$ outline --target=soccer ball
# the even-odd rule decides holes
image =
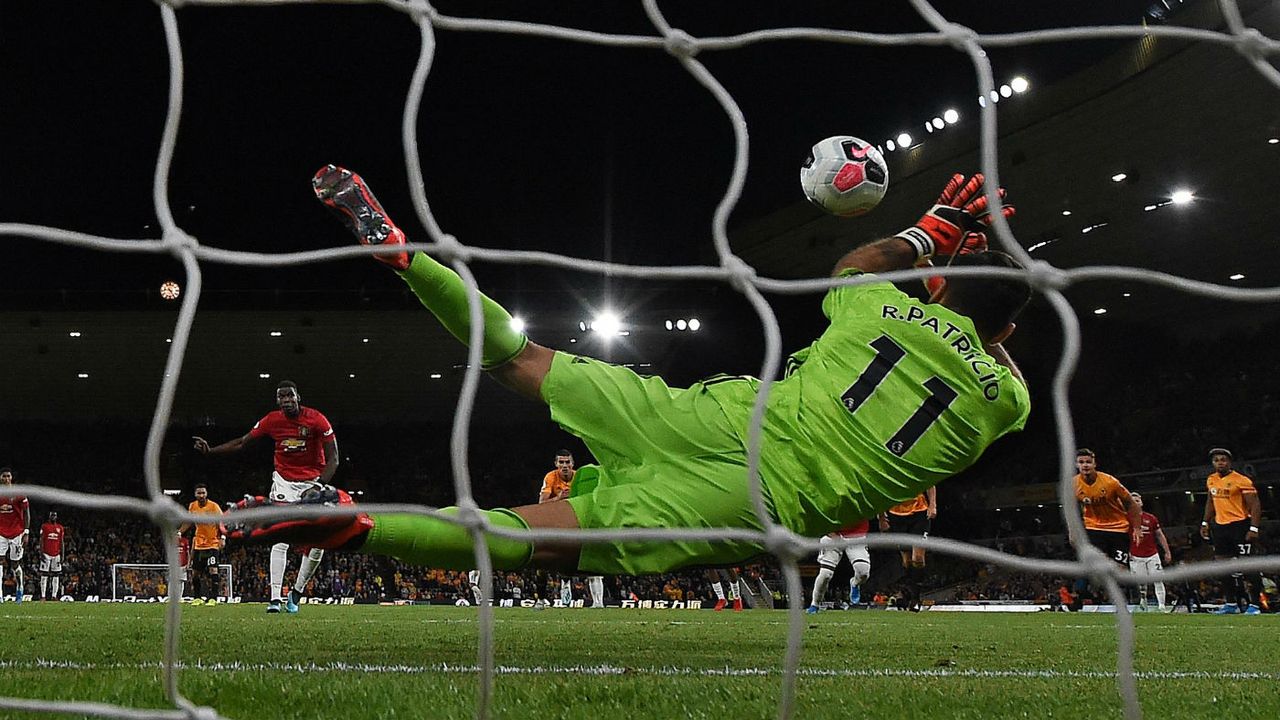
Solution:
[[[807,198],[816,205],[837,216],[846,217],[858,216],[872,210],[884,197],[888,184],[888,168],[880,151],[869,143],[853,136],[833,136],[819,142],[813,146],[800,171],[801,186]]]

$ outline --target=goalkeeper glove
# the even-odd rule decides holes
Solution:
[[[952,257],[969,244],[970,233],[979,234],[992,223],[986,195],[981,192],[985,178],[980,172],[967,181],[962,174],[954,174],[936,202],[915,225],[894,236],[910,244],[915,250],[918,258],[926,258],[938,254]],[[1016,213],[1012,205],[1003,205],[1002,214],[1007,218]],[[998,188],[998,194],[1002,199],[1005,195],[1005,188]]]
[[[281,543],[297,546],[304,551],[314,548],[343,550],[358,547],[363,544],[363,537],[375,524],[367,514],[299,518],[254,524],[238,521],[235,514],[250,508],[282,505],[262,496],[247,497],[233,506],[226,515],[227,536],[230,541],[256,544]],[[316,485],[304,491],[296,504],[332,507],[355,504],[348,493],[329,485]]]

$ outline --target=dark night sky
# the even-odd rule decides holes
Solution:
[[[709,224],[732,167],[730,123],[711,97],[666,53],[504,35],[441,31],[418,128],[428,198],[442,226],[470,245],[535,249],[635,263],[678,264],[713,262]],[[207,245],[259,251],[301,250],[346,243],[346,235],[312,199],[307,180],[323,162],[340,162],[362,173],[410,235],[426,240],[410,205],[399,130],[406,89],[420,48],[417,28],[403,15],[378,5],[256,8],[188,7],[178,11],[186,71],[184,111],[169,191],[178,223]],[[150,185],[165,109],[168,67],[159,9],[146,0],[89,3],[5,2],[0,19],[0,154],[14,181],[0,197],[0,221],[31,222],[116,237],[156,237]],[[849,133],[879,140],[950,105],[970,107],[977,83],[967,59],[947,48],[876,49],[789,41],[700,56],[742,104],[751,132],[750,175],[734,220],[762,216],[799,200],[796,166],[810,143],[828,134]],[[927,30],[907,3],[753,3],[664,3],[670,23],[695,35],[726,35],[764,27],[811,26],[880,31]],[[153,287],[179,270],[169,258],[114,257],[8,237],[0,251],[8,292],[60,289],[122,292]],[[939,10],[982,31],[1007,31],[1083,23],[1138,22],[1143,3],[1110,2],[1091,9],[1004,0],[986,3],[942,3]],[[438,3],[442,13],[560,23],[586,29],[653,34],[639,2],[515,3]],[[386,278],[372,263],[348,262],[275,270],[205,266],[211,293],[254,288],[309,290],[386,285]],[[1042,83],[1095,61],[1112,46],[1098,43],[993,52],[997,78],[1023,73]],[[477,270],[487,285],[550,292],[595,281],[552,271],[513,271],[489,266]]]

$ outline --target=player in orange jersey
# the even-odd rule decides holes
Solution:
[[[1130,543],[1141,541],[1141,509],[1132,499],[1130,492],[1114,476],[1097,471],[1096,454],[1088,448],[1082,448],[1077,451],[1076,463],[1079,473],[1075,478],[1075,495],[1082,508],[1084,525],[1089,542],[1098,548],[1116,562],[1128,568]]]
[[[220,588],[219,575],[219,552],[225,545],[225,530],[220,521],[210,523],[185,523],[179,529],[179,533],[185,533],[194,526],[194,535],[192,543],[192,576],[193,604],[201,604],[206,601],[211,605],[216,605]],[[209,500],[207,486],[198,483],[195,487],[195,500],[188,505],[188,512],[220,517],[223,513],[218,504]]]
[[[1213,539],[1215,558],[1247,557],[1251,555],[1258,537],[1262,514],[1261,504],[1251,479],[1232,469],[1233,457],[1231,451],[1217,446],[1208,452],[1214,471],[1205,480],[1208,493],[1200,534],[1206,540]],[[1242,573],[1233,573],[1233,595],[1217,612],[1222,615],[1240,612],[1251,614],[1261,612],[1251,598],[1251,590]],[[1261,589],[1261,575],[1256,573],[1248,578],[1254,593]]]
[[[930,487],[925,492],[911,499],[898,504],[879,516],[879,527],[882,532],[903,533],[927,537],[931,528],[931,521],[936,517],[937,511],[936,488]],[[921,547],[914,547],[909,551],[901,550],[903,593],[909,609],[920,610],[920,586],[925,565],[925,549]]]

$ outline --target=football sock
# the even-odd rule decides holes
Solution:
[[[738,581],[736,580],[732,580],[728,582],[728,588],[727,593],[729,601],[734,601],[740,599]]]
[[[400,274],[426,308],[431,311],[448,331],[465,345],[470,343],[470,317],[465,284],[456,272],[421,252],[416,252],[413,257],[409,268]],[[483,369],[489,370],[505,364],[517,356],[529,342],[525,335],[512,329],[511,316],[504,308],[482,293],[479,297],[484,323],[484,334],[481,363]]]
[[[56,600],[60,595],[61,589],[60,576],[58,575],[54,575],[51,582],[52,588],[52,595]]]
[[[300,594],[304,593],[307,584],[312,578],[324,555],[324,550],[319,548],[314,548],[302,559],[294,587],[294,589]]]
[[[825,596],[829,582],[834,573],[831,569],[825,567],[821,567],[816,578],[811,597],[811,606],[817,606]]]
[[[375,523],[359,551],[366,553],[388,555],[412,564],[444,569],[462,570],[474,568],[476,564],[475,547],[470,529],[428,516],[399,514],[379,514],[372,516]],[[489,534],[486,538],[491,559],[495,569],[508,570],[520,569],[528,563],[533,551],[533,545],[530,541],[505,538]],[[493,526],[511,529],[529,529],[527,524],[517,513],[504,509],[480,511]],[[442,508],[443,512],[456,514],[458,508]]]
[[[1159,609],[1164,609],[1166,602],[1166,590],[1165,585],[1161,582],[1154,582],[1154,589]]]
[[[282,597],[283,578],[285,573],[289,545],[284,543],[278,543],[272,546],[270,554],[269,569],[270,599],[278,602]]]
[[[19,565],[14,565],[13,570],[15,581],[15,594],[24,594],[24,576],[22,567]]]
[[[852,563],[852,566],[854,574],[850,582],[851,589],[858,586],[868,578],[870,573],[870,562],[866,560],[859,560]]]
[[[40,575],[40,593],[41,599],[45,599],[47,597],[48,583],[49,579],[47,575]]]
[[[718,600],[725,600],[725,593],[724,588],[722,583],[718,581],[711,583],[712,589]]]

